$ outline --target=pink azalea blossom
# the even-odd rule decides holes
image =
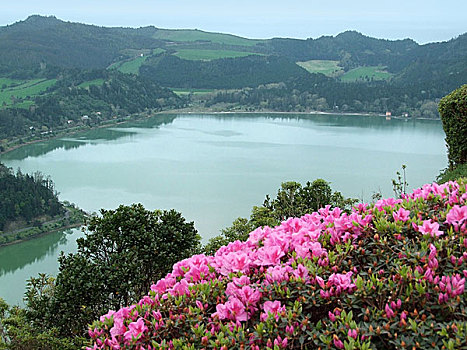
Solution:
[[[422,225],[417,225],[418,231],[424,235],[428,234],[432,237],[436,237],[440,236],[444,234],[445,233],[439,230],[439,225],[437,222],[433,222],[430,220],[424,220]]]
[[[268,318],[269,314],[269,313],[273,315],[277,321],[279,318],[279,314],[283,312],[285,312],[285,306],[281,306],[281,302],[276,300],[277,301],[266,301],[263,305],[264,313],[261,314],[260,318],[263,322],[264,321]]]
[[[456,228],[460,226],[464,222],[467,220],[467,205],[465,205],[461,207],[458,205],[454,205],[451,209],[446,216],[446,220],[445,222],[452,225]]]
[[[394,221],[400,221],[404,222],[408,221],[410,213],[410,211],[403,208],[400,208],[397,212],[393,212],[392,214],[394,219]]]
[[[141,335],[142,337],[143,333],[147,331],[148,329],[145,324],[143,319],[139,318],[136,322],[133,322],[128,325],[128,329],[129,330],[124,333],[124,338],[125,342],[129,342],[133,339],[138,339]]]
[[[265,266],[270,265],[275,265],[279,264],[280,260],[285,254],[281,249],[280,247],[276,246],[273,246],[269,247],[262,247],[258,249],[257,253],[258,259],[256,260],[256,264]]]

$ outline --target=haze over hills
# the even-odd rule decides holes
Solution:
[[[375,39],[354,31],[347,31],[337,35],[304,40],[283,38],[255,40],[228,34],[206,32],[198,30],[172,30],[153,27],[129,28],[114,27],[110,28],[62,21],[56,18],[33,15],[24,20],[0,28],[0,136],[27,135],[31,127],[46,129],[65,127],[69,122],[80,123],[82,115],[100,115],[92,121],[98,124],[104,120],[152,109],[158,110],[184,107],[223,110],[331,111],[384,113],[389,111],[396,115],[437,118],[437,100],[467,81],[467,32],[449,41],[420,45],[411,39],[393,40]]]

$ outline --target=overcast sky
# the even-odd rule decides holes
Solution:
[[[316,38],[323,35],[334,35],[346,30],[356,30],[366,35],[380,38],[395,39],[411,38],[420,43],[448,40],[461,34],[467,32],[467,0],[331,0],[191,0],[78,0],[74,1],[62,0],[26,0],[12,1],[0,0],[0,25],[10,24],[26,18],[32,14],[53,15],[62,20],[107,26],[118,26],[137,27],[151,25],[162,28],[194,28],[210,31],[229,33],[251,38],[289,37],[298,38]]]

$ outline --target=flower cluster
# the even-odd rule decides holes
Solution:
[[[175,264],[172,272],[152,286],[150,293],[134,305],[107,313],[92,325],[89,331],[92,343],[88,349],[223,349],[343,348],[451,348],[467,346],[467,309],[465,283],[467,276],[467,200],[466,185],[463,181],[444,184],[429,184],[400,199],[383,199],[372,205],[360,204],[349,214],[338,208],[326,207],[300,218],[290,218],[274,228],[266,227],[253,230],[246,242],[237,241],[220,248],[214,256],[197,255]]]

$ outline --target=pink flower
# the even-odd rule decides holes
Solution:
[[[100,321],[103,322],[108,319],[109,321],[115,313],[115,311],[113,310],[108,310],[110,311],[106,314],[100,317]]]
[[[275,265],[279,264],[280,260],[285,254],[281,249],[280,247],[276,246],[273,246],[269,247],[262,247],[258,249],[257,254],[258,258],[255,262],[259,265],[265,266],[270,265]]]
[[[296,269],[293,272],[294,277],[304,279],[306,282],[308,279],[308,270],[304,265],[300,264],[299,264]]]
[[[439,230],[439,225],[437,222],[433,222],[430,220],[425,220],[422,226],[418,225],[417,224],[418,230],[418,231],[424,235],[428,234],[432,237],[436,237],[440,236],[444,234],[443,232]]]
[[[465,205],[461,207],[458,205],[454,205],[448,213],[446,217],[446,221],[445,222],[452,225],[456,228],[460,225],[466,220],[467,220],[467,206]]]
[[[219,304],[215,307],[217,312],[212,315],[213,317],[216,316],[220,319],[230,319],[236,321],[248,321],[248,315],[242,302],[236,298],[232,297],[224,304]]]
[[[340,349],[344,349],[344,345],[342,341],[336,337],[337,338],[334,338],[333,342],[336,347],[336,348]]]
[[[138,339],[139,337],[143,335],[143,333],[147,331],[148,329],[145,324],[143,318],[139,318],[136,322],[133,322],[129,324],[128,329],[129,330],[124,333],[124,339],[126,343],[132,340],[133,339]]]
[[[120,335],[124,334],[124,333],[126,330],[126,328],[123,321],[123,318],[121,317],[114,316],[114,326],[110,329],[110,333],[112,338],[115,338]]]
[[[168,290],[169,293],[174,296],[188,295],[190,294],[189,290],[189,286],[188,282],[184,279],[180,280],[182,281],[176,283],[172,288]]]
[[[403,208],[400,208],[397,212],[393,212],[392,214],[395,221],[400,221],[404,222],[408,221],[410,213],[410,211]]]
[[[278,346],[280,348],[287,348],[288,340],[287,338],[282,339],[279,335],[274,341],[274,346]]]
[[[285,312],[285,306],[281,306],[281,302],[276,300],[277,301],[266,301],[263,305],[264,312],[260,316],[260,321],[264,321],[268,318],[269,314],[269,313],[273,315],[277,321],[279,318],[279,314],[283,312]]]
[[[390,319],[391,318],[394,316],[394,311],[390,308],[388,304],[387,303],[385,307],[386,317]]]

